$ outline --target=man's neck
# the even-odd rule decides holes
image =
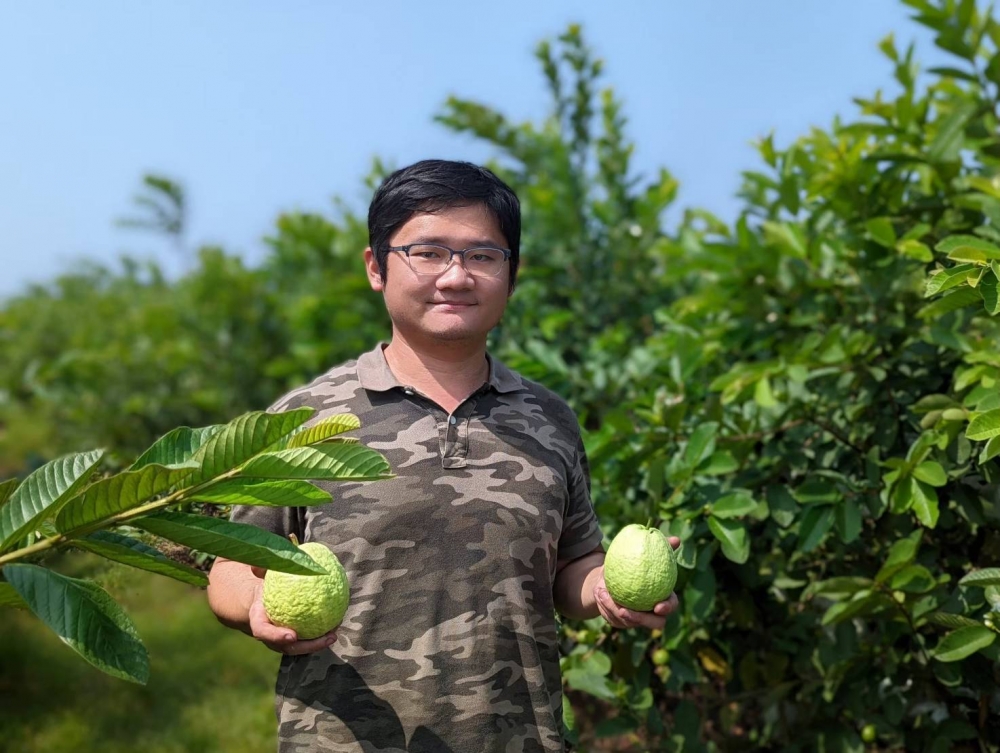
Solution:
[[[383,351],[392,372],[399,381],[436,401],[450,412],[487,381],[489,374],[485,343],[471,347],[467,344],[445,342],[429,347],[416,348],[404,338],[395,333],[391,342]]]

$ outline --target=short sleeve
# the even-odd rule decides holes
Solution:
[[[285,538],[294,533],[299,542],[305,542],[304,530],[305,526],[304,514],[305,508],[299,507],[280,507],[245,505],[235,505],[231,507],[230,520],[234,522],[249,524],[276,534]]]
[[[558,559],[562,561],[570,561],[587,554],[599,547],[603,540],[603,533],[600,529],[591,499],[591,487],[589,466],[582,438],[578,437],[574,458],[568,477],[567,505],[563,520],[563,527],[558,546]]]

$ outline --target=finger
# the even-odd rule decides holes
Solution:
[[[299,655],[311,653],[326,649],[336,641],[336,636],[334,632],[311,640],[297,641],[289,645],[284,649],[284,653],[288,655]]]
[[[249,612],[249,625],[253,636],[261,641],[287,645],[297,640],[297,635],[293,629],[274,625],[270,620],[261,602],[257,599],[251,606]]]
[[[611,598],[609,593],[603,588],[598,588],[594,590],[598,608],[601,615],[608,623],[614,627],[622,629],[629,627],[618,616],[618,607]]]
[[[679,601],[676,593],[673,593],[667,600],[660,602],[654,606],[653,613],[659,616],[666,617],[675,611],[679,606]]]
[[[614,613],[603,608],[601,608],[601,614],[607,623],[613,627],[619,629],[626,629],[630,627]]]
[[[640,612],[629,610],[628,616],[625,618],[632,626],[651,630],[664,628],[666,618],[655,614],[652,612]]]
[[[251,622],[251,629],[254,637],[263,642],[269,642],[283,646],[287,646],[297,642],[298,638],[295,632],[288,628],[279,627],[268,622],[252,621]]]
[[[262,567],[256,566],[251,566],[251,571],[254,576],[263,579],[266,573],[266,569]]]
[[[605,594],[607,601],[607,607],[613,618],[617,627],[630,628],[635,626],[635,622],[632,617],[636,613],[629,609],[618,604],[611,599],[610,595],[605,590]]]
[[[678,549],[682,541],[676,536],[671,536],[668,540],[670,544],[673,549]]]
[[[598,588],[595,593],[599,608],[610,614],[617,615],[619,608],[610,595],[606,588]]]

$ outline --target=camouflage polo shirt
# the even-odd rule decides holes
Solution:
[[[331,504],[308,508],[236,507],[231,519],[329,546],[345,566],[351,585],[351,603],[333,647],[307,656],[283,656],[275,689],[280,751],[487,753],[563,751],[560,674],[553,592],[557,561],[575,559],[598,547],[603,539],[590,501],[588,468],[576,416],[562,399],[491,358],[489,380],[450,415],[435,403],[397,380],[386,363],[382,345],[336,368],[280,399],[271,410],[280,411],[306,406],[318,409],[311,421],[347,411],[360,418],[359,440],[386,456],[396,477],[385,481],[320,484],[334,495]]]

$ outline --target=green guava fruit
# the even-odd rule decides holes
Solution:
[[[273,624],[293,629],[300,640],[309,640],[323,635],[341,624],[349,603],[349,584],[345,569],[330,549],[318,542],[308,542],[300,545],[300,549],[328,571],[329,575],[300,575],[270,570],[265,573],[263,591],[263,603],[266,613]]]
[[[677,566],[672,547],[666,537],[657,529],[631,523],[623,528],[613,540],[607,552],[604,567],[605,585],[613,600],[620,605],[636,611],[649,611],[658,603],[667,599],[674,589],[677,577]]]

